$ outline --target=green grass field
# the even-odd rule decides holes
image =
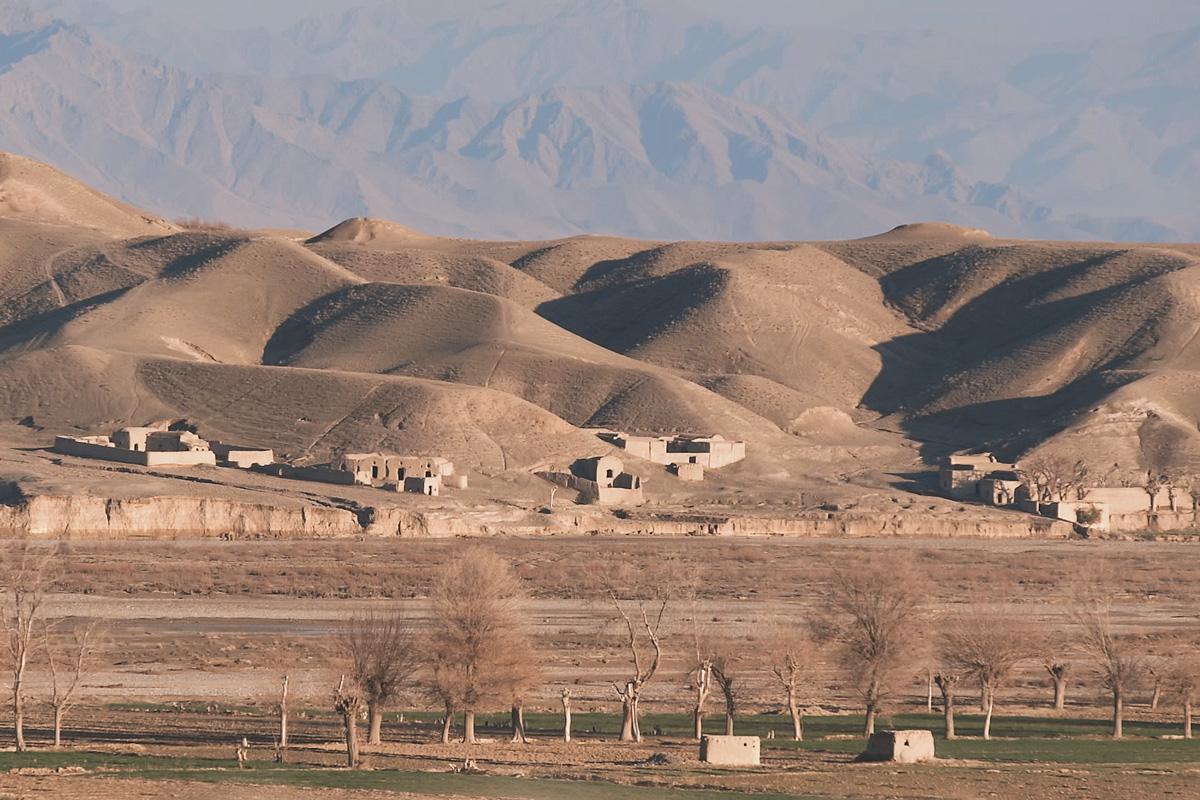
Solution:
[[[112,774],[154,780],[254,783],[316,787],[402,791],[468,797],[523,798],[556,798],[634,800],[707,800],[735,796],[731,793],[594,782],[387,770],[357,772],[313,766],[254,762],[251,769],[239,770],[233,760],[128,756],[78,752],[34,752],[24,754],[0,753],[0,771],[18,767],[82,766],[89,769],[106,768]],[[961,738],[955,741],[936,740],[940,757],[983,761],[1012,767],[1035,762],[1059,765],[1159,765],[1163,768],[1200,762],[1200,740],[1161,738],[1180,734],[1179,725],[1133,721],[1126,723],[1126,739],[1117,742],[1108,738],[1108,720],[1041,717],[995,717],[991,742],[980,739],[982,716],[962,713],[956,718]],[[780,715],[758,715],[739,719],[737,733],[764,736],[773,729],[777,738],[763,740],[768,768],[771,752],[800,748],[815,752],[854,754],[862,750],[860,715],[818,716],[805,718],[805,742],[790,741],[790,721]],[[642,728],[652,742],[656,731],[676,741],[691,734],[690,717],[679,714],[645,715]],[[613,715],[576,713],[574,731],[616,737],[619,720]],[[901,714],[880,719],[880,728],[925,728],[941,734],[941,715]],[[532,736],[557,738],[562,720],[555,715],[530,713],[526,718]],[[640,772],[660,781],[678,767],[631,766],[627,779],[637,784]],[[423,725],[433,741],[437,714],[406,711],[405,723]],[[482,715],[478,721],[483,731],[501,731],[507,726],[507,715]],[[706,720],[706,731],[723,732],[723,718],[714,715]],[[753,794],[763,800],[799,798],[795,795]],[[157,712],[205,710],[163,706]],[[398,715],[389,715],[388,725],[396,725]],[[229,709],[213,708],[209,713],[229,713]]]

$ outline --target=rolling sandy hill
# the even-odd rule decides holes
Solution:
[[[634,462],[660,503],[755,503],[757,497],[860,495],[893,504],[919,460],[959,447],[991,447],[1013,456],[1039,448],[1104,462],[1182,470],[1200,469],[1200,269],[1196,248],[1012,241],[942,224],[910,226],[868,239],[817,243],[644,242],[597,236],[534,242],[492,242],[428,237],[378,220],[353,220],[311,240],[235,231],[169,231],[121,236],[27,215],[0,219],[6,238],[0,253],[0,423],[22,422],[43,437],[60,430],[101,431],[115,426],[187,418],[210,436],[275,447],[285,458],[317,463],[339,450],[378,449],[445,454],[468,469],[536,484],[529,472],[607,450],[587,428],[718,433],[749,441],[749,458],[698,486],[682,484],[657,466]]]
[[[442,285],[481,292],[504,298],[530,308],[561,295],[536,278],[491,255],[478,255],[460,251],[456,242],[415,235],[357,237],[353,232],[369,226],[374,230],[389,230],[375,220],[354,220],[355,225],[348,232],[342,224],[306,242],[311,250],[348,269],[368,281],[393,283]]]
[[[699,376],[754,375],[812,398],[811,404],[853,409],[880,371],[881,360],[876,347],[914,332],[903,320],[884,305],[878,281],[813,246],[741,246],[690,244],[667,246],[639,253],[628,259],[601,263],[581,280],[582,292],[544,305],[538,310],[547,318],[613,350]],[[728,391],[738,384],[725,382]]]
[[[177,230],[173,224],[113,199],[83,184],[44,164],[9,153],[0,153],[0,216],[11,219],[21,219],[43,223],[100,230],[113,237],[160,234]]]

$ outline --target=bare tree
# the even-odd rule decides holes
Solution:
[[[955,728],[955,694],[957,685],[961,678],[959,674],[947,671],[937,672],[933,679],[941,692],[943,704],[945,735],[946,740],[952,740],[957,738]]]
[[[442,699],[448,719],[455,709],[464,711],[464,743],[475,743],[475,712],[488,706],[511,702],[514,697],[515,670],[522,669],[533,649],[520,609],[524,596],[522,585],[507,561],[488,549],[471,547],[449,561],[437,574],[431,593],[432,621],[427,648],[430,660],[433,692]],[[442,734],[448,737],[448,722]]]
[[[1040,512],[1041,505],[1071,499],[1082,500],[1090,472],[1083,460],[1074,462],[1055,456],[1040,455],[1026,460],[1022,472],[1022,480],[1035,503],[1036,509]]]
[[[697,742],[702,739],[705,707],[713,687],[713,655],[709,638],[700,622],[701,612],[698,590],[701,583],[697,572],[696,580],[690,581],[684,590],[691,604],[691,624],[694,654],[694,662],[691,669],[689,687],[694,694],[694,701],[692,710],[693,724],[693,737]]]
[[[1193,739],[1193,717],[1194,707],[1200,696],[1200,659],[1193,655],[1174,659],[1165,672],[1165,683],[1168,696],[1180,703],[1183,713],[1183,735],[1185,739]]]
[[[894,558],[869,557],[835,570],[829,592],[829,607],[841,619],[828,627],[841,642],[843,667],[853,676],[865,706],[864,733],[868,736],[874,732],[876,718],[884,701],[891,691],[896,674],[915,650],[918,618],[921,612],[924,581],[909,560]]]
[[[417,669],[419,662],[412,624],[399,610],[386,612],[355,615],[346,623],[342,636],[342,645],[349,657],[349,672],[351,680],[357,687],[367,708],[368,720],[368,744],[380,745],[382,724],[386,707],[393,702]]]
[[[359,741],[357,731],[357,722],[362,709],[363,702],[357,686],[348,684],[344,675],[340,679],[334,694],[334,708],[342,720],[343,732],[347,755],[347,766],[353,770],[361,764]]]
[[[543,683],[539,659],[531,643],[525,647],[509,650],[499,666],[501,673],[507,676],[507,693],[510,697],[510,722],[512,729],[512,742],[517,743],[524,743],[528,741],[524,715],[524,707],[531,692]]]
[[[1031,655],[1033,649],[1028,634],[1014,616],[996,611],[976,611],[963,615],[949,624],[942,637],[942,650],[945,661],[960,672],[976,677],[980,682],[985,714],[983,739],[990,739],[996,692],[1008,681],[1017,665]]]
[[[279,732],[277,748],[277,757],[281,762],[288,747],[288,740],[289,736],[288,723],[289,710],[288,705],[289,683],[289,676],[285,673],[282,679],[280,699],[278,704],[279,722]]]
[[[89,674],[94,665],[95,656],[101,645],[100,623],[94,620],[86,624],[77,626],[66,636],[55,635],[50,626],[46,626],[44,641],[45,656],[50,680],[50,703],[53,714],[53,741],[56,749],[61,747],[62,722],[66,714],[76,703],[76,693],[85,677]]]
[[[710,655],[702,652],[698,646],[696,655],[697,661],[691,672],[691,680],[690,687],[694,694],[694,702],[692,711],[693,721],[693,738],[698,741],[702,738],[704,710],[713,685],[713,661]]]
[[[1110,597],[1100,588],[1095,587],[1081,596],[1072,614],[1080,632],[1080,643],[1092,658],[1102,683],[1111,694],[1113,711],[1112,722],[1112,737],[1117,740],[1123,736],[1123,722],[1124,702],[1128,694],[1139,685],[1145,674],[1145,662],[1128,643],[1121,640],[1116,636],[1111,618]]]
[[[741,659],[735,646],[727,642],[719,649],[712,662],[712,677],[722,694],[725,716],[725,735],[730,736],[734,735],[734,726],[741,689],[741,684],[737,677]]]
[[[795,741],[803,741],[803,727],[798,701],[799,686],[812,667],[816,645],[806,633],[796,628],[779,625],[770,630],[763,645],[764,656],[768,659],[769,669],[784,692],[786,704],[793,727],[793,737]]]
[[[1200,475],[1193,475],[1187,476],[1186,483],[1186,491],[1192,502],[1192,528],[1200,528]]]
[[[25,751],[27,747],[24,734],[25,692],[25,677],[29,662],[39,637],[38,633],[44,623],[42,613],[54,552],[35,549],[29,542],[22,542],[20,546],[9,552],[3,575],[5,596],[3,614],[3,622],[10,679],[11,699],[14,722],[14,740],[17,751]]]
[[[424,688],[426,695],[440,703],[444,711],[440,740],[441,744],[449,744],[454,716],[458,709],[457,701],[460,694],[459,679],[459,671],[449,652],[432,651],[430,657],[429,674]]]
[[[1162,489],[1172,483],[1171,478],[1157,469],[1151,468],[1146,471],[1142,484],[1142,488],[1148,494],[1147,526],[1153,526],[1153,521],[1157,511],[1157,498]]]
[[[621,741],[642,741],[639,706],[642,692],[657,673],[664,655],[664,620],[682,579],[678,565],[661,563],[654,568],[634,572],[625,566],[603,577],[603,591],[623,628],[624,644],[630,659],[631,674],[623,686],[614,684],[614,689],[622,701],[622,718]]]
[[[1151,685],[1151,695],[1148,704],[1151,711],[1157,710],[1162,697],[1164,677],[1164,673],[1171,665],[1148,660],[1145,662],[1145,670]]]

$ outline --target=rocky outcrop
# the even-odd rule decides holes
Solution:
[[[292,539],[355,537],[428,537],[549,534],[698,535],[764,535],[810,537],[862,537],[875,536],[1020,538],[1064,538],[1073,535],[1073,525],[1060,521],[1015,514],[1008,518],[937,518],[908,512],[885,515],[830,513],[809,514],[792,518],[690,514],[650,513],[611,515],[601,510],[579,509],[547,515],[509,508],[462,511],[441,510],[420,512],[396,507],[361,508],[348,504],[277,506],[194,496],[166,496],[118,499],[81,495],[12,495],[0,509],[0,536],[28,536],[47,539],[198,538],[251,539],[273,538]]]

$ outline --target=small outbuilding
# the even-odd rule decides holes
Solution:
[[[725,766],[757,766],[761,764],[760,755],[761,742],[758,736],[703,735],[701,739],[699,756],[702,763]]]
[[[871,735],[866,750],[858,759],[862,761],[903,763],[904,764],[924,762],[935,759],[934,737],[930,730],[902,730],[900,731],[880,731]]]

